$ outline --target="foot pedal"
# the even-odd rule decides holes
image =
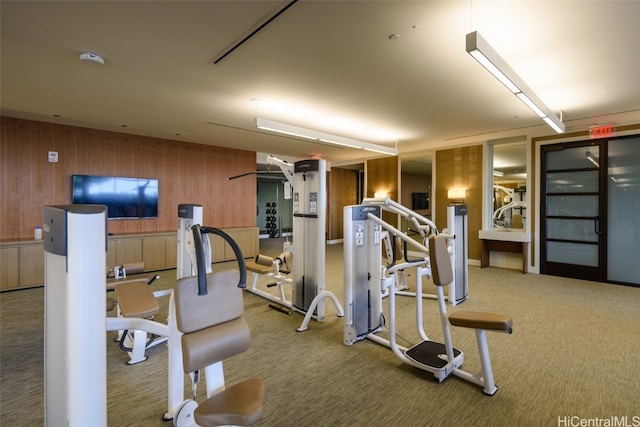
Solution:
[[[446,366],[448,362],[446,359],[446,347],[444,344],[430,341],[424,341],[409,349],[405,353],[406,356],[417,363],[437,369],[442,369]],[[454,347],[454,357],[456,357],[462,353]]]
[[[268,304],[268,307],[272,309],[288,315],[291,315],[291,312],[285,309],[278,305],[272,304]]]

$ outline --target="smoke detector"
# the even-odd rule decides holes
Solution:
[[[89,52],[84,52],[86,53],[82,53],[79,57],[80,61],[86,64],[93,65],[101,65],[105,64],[103,58],[96,54]]]

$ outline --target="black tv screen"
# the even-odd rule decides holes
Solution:
[[[72,204],[99,204],[108,206],[108,219],[134,218],[158,218],[158,179],[83,175],[72,175]]]
[[[429,193],[412,192],[412,210],[422,210],[429,209]]]

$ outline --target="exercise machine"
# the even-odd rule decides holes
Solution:
[[[137,330],[169,337],[169,366],[168,411],[163,417],[172,420],[184,401],[184,377],[182,352],[180,342],[181,332],[177,329],[174,291],[171,295],[168,325],[147,319],[134,317],[106,317],[105,305],[106,276],[104,272],[107,248],[106,207],[99,205],[44,206],[43,217],[43,237],[45,253],[45,425],[77,427],[92,426],[107,427],[106,357],[106,331]],[[212,389],[222,390],[224,382],[220,364],[219,372],[213,368],[207,377]],[[240,281],[244,284],[244,261],[237,245],[230,242],[241,265]],[[218,229],[210,229],[206,232],[222,235],[225,240],[233,241],[228,235]],[[145,280],[137,282],[146,293],[151,293]]]
[[[175,295],[173,291],[170,296],[168,322],[169,327],[168,352],[168,410],[163,416],[163,420],[172,420],[184,401],[184,375],[182,361],[181,333],[176,324],[176,314]],[[178,204],[177,256],[177,266],[176,270],[177,280],[196,275],[196,265],[192,259],[192,254],[195,249],[192,227],[196,225],[201,225],[203,220],[203,207],[198,204]],[[210,267],[210,261],[203,260],[204,265]],[[208,251],[210,256],[210,245],[207,246]],[[209,242],[208,236],[205,241]]]
[[[283,251],[275,257],[270,257],[260,254],[256,255],[254,262],[250,262],[246,264],[247,271],[252,273],[251,285],[246,289],[249,291],[278,304],[277,305],[269,304],[269,307],[287,314],[292,313],[283,307],[292,307],[292,302],[286,298],[285,286],[290,288],[293,282],[290,276],[293,256],[291,252],[292,243],[287,240],[283,244]],[[264,275],[276,281],[266,285],[268,288],[277,286],[278,294],[276,295],[258,288],[258,279],[260,275]]]
[[[459,311],[448,317],[443,287],[450,286],[454,279],[450,241],[452,236],[432,230],[424,245],[382,220],[382,205],[370,201],[357,206],[347,206],[344,210],[344,274],[345,310],[343,339],[345,345],[352,345],[360,340],[367,339],[390,348],[397,357],[405,363],[433,374],[436,381],[441,382],[452,374],[482,386],[484,394],[493,395],[497,390],[493,378],[486,339],[485,331],[489,330],[512,333],[512,319],[499,314]],[[396,304],[396,274],[407,268],[416,268],[415,316],[417,329],[422,341],[408,348],[397,343]],[[461,369],[465,354],[453,347],[449,324],[475,329],[482,368],[478,374],[472,374]],[[432,276],[436,288],[436,296],[444,339],[444,344],[430,340],[423,326],[423,278]],[[388,265],[382,266],[382,245],[385,240],[388,247],[393,247],[397,238],[410,245],[423,256],[397,263],[395,257],[388,258]],[[386,319],[382,311],[382,296],[388,295],[388,315]],[[385,325],[388,320],[389,339],[377,335]]]
[[[400,216],[410,224],[409,231],[417,235],[417,239],[412,239],[405,242],[397,235],[404,234],[407,238],[409,233],[402,233],[394,228],[395,239],[383,239],[383,249],[389,262],[404,259],[407,263],[406,268],[415,267],[424,261],[424,274],[430,278],[430,260],[422,255],[422,258],[412,259],[413,254],[410,250],[413,241],[421,243],[420,247],[427,245],[427,240],[430,235],[439,233],[437,226],[427,218],[391,199],[387,198],[365,198],[362,202],[362,206],[379,206],[383,211],[387,211]],[[447,207],[447,227],[442,232],[448,236],[447,242],[452,264],[454,268],[454,279],[447,289],[446,299],[451,306],[459,305],[469,297],[468,284],[468,240],[467,209],[466,205],[452,205]],[[404,268],[399,270],[394,274],[396,281],[395,285],[396,295],[415,296],[415,292],[409,292]],[[437,295],[425,293],[421,296],[425,298],[436,299]],[[419,248],[417,257],[421,256],[421,252]],[[348,217],[345,209],[345,222]]]
[[[256,280],[246,290],[294,311],[305,314],[302,324],[296,330],[300,332],[308,329],[311,318],[323,323],[325,316],[325,299],[329,298],[334,303],[339,317],[343,316],[344,311],[335,294],[325,289],[326,205],[326,161],[322,159],[314,159],[298,161],[293,164],[269,155],[266,163],[279,166],[292,189],[293,205],[293,232],[294,244],[283,248],[283,256],[290,252],[294,261],[289,278],[278,274],[276,283],[280,296],[275,296],[269,292],[258,288]],[[258,267],[257,265],[250,265],[249,270],[260,275],[265,270]],[[291,286],[291,300],[287,299],[283,289],[284,285]],[[274,269],[280,268],[282,258],[271,260]],[[261,261],[265,265],[265,260],[257,257],[255,261]]]
[[[239,264],[241,273],[240,282],[244,288],[246,281],[246,271],[244,258],[236,242],[226,233],[216,228],[202,226],[203,210],[201,205],[195,204],[179,204],[178,209],[177,283],[184,279],[196,277],[203,272],[207,275],[211,274],[212,250],[208,235],[213,234],[223,238],[232,248]],[[175,285],[170,298],[169,307],[168,374],[168,410],[162,417],[166,420],[173,420],[175,425],[189,425],[188,421],[191,417],[196,405],[192,402],[185,401],[184,380],[184,358],[182,342],[183,331],[178,327],[178,299]],[[224,374],[221,362],[210,365],[205,371],[208,395],[224,390]],[[197,384],[199,379],[198,375],[189,372],[192,384]],[[197,307],[193,307],[194,312],[200,312]],[[206,305],[206,301],[202,300],[198,302]],[[198,290],[198,293],[207,291]],[[203,313],[204,318],[208,317]]]
[[[509,229],[510,228],[525,228],[525,220],[522,214],[515,214],[513,209],[517,209],[521,212],[526,209],[526,201],[515,200],[516,189],[505,187],[498,184],[493,184],[493,195],[494,199],[500,199],[494,202],[494,206],[499,205],[494,211],[492,217],[492,221],[493,227]]]
[[[196,257],[197,275],[179,279],[174,286],[176,325],[181,334],[182,354],[184,372],[191,375],[193,387],[193,399],[184,401],[177,410],[173,419],[175,427],[234,425],[248,426],[260,421],[263,415],[264,382],[258,378],[253,378],[226,388],[222,364],[223,360],[247,350],[249,343],[249,328],[242,317],[243,309],[242,289],[246,281],[246,272],[242,253],[234,240],[221,230],[196,224],[191,227]],[[208,272],[205,253],[207,249],[202,243],[208,232],[221,236],[232,246],[241,271]],[[196,400],[196,392],[201,370],[205,373],[207,399],[199,405]]]
[[[196,204],[178,204],[178,211],[177,253],[177,265],[176,272],[178,280],[184,277],[192,276],[197,273],[194,261],[194,246],[192,228],[194,224],[202,225],[203,219],[203,209],[202,205]],[[203,240],[207,247],[205,256],[211,256],[209,242],[208,238]],[[205,260],[205,265],[211,266],[210,260]]]
[[[107,297],[107,312],[116,309],[116,318],[138,318],[153,320],[159,309],[158,298],[170,295],[171,290],[161,290],[153,291],[149,288],[160,276],[154,275],[149,278],[134,276],[144,272],[144,266],[143,262],[125,264],[114,268],[117,273],[114,278],[107,278],[107,292],[115,294],[115,298]],[[128,365],[136,364],[147,360],[146,350],[168,341],[168,329],[162,328],[163,334],[159,335],[142,330],[128,329],[127,320],[120,319],[127,329],[118,329],[116,341],[121,349],[129,356]],[[111,331],[117,323],[107,318],[107,331]]]
[[[107,207],[100,205],[59,205],[43,207],[43,237],[45,256],[45,425],[53,427],[61,426],[78,427],[90,426],[107,427],[107,414],[105,302],[106,277],[104,270],[106,263],[107,239]]]

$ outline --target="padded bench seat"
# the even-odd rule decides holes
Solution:
[[[198,406],[194,413],[194,417],[198,425],[207,426],[229,425],[250,426],[255,424],[263,418],[264,382],[258,378],[253,378],[234,385],[211,397]]]
[[[138,279],[140,280],[129,281],[115,286],[114,290],[119,308],[123,317],[148,318],[156,314],[159,310],[159,304],[148,285],[146,279]]]
[[[513,321],[509,316],[491,313],[470,311],[458,311],[449,315],[449,320],[452,325],[462,327],[512,333],[512,327]]]
[[[250,261],[245,263],[246,267],[246,270],[257,274],[266,274],[272,272],[276,271],[275,270],[272,264],[267,266],[267,265],[258,264]]]

